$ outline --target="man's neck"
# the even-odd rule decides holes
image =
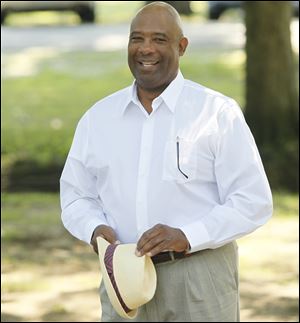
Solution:
[[[138,86],[137,87],[137,94],[140,101],[145,109],[148,113],[149,115],[152,111],[152,104],[153,100],[159,96],[163,91],[148,91]]]
[[[146,111],[150,114],[152,111],[152,103],[154,99],[155,99],[162,94],[161,93],[165,90],[165,88],[155,91],[156,90],[151,91],[147,90],[144,89],[139,86],[137,86],[137,95],[139,99]]]

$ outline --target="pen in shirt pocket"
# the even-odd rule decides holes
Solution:
[[[184,177],[188,179],[188,176],[181,170],[180,165],[180,140],[179,136],[176,137],[176,141],[177,157],[177,167],[180,172]]]

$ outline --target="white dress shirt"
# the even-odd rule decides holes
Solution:
[[[179,70],[176,78],[152,104],[153,111],[149,116],[137,98],[136,83],[99,101],[85,113],[78,124],[74,138],[61,178],[61,195],[62,219],[65,227],[76,237],[89,243],[94,229],[101,224],[109,225],[114,229],[121,243],[135,243],[144,232],[159,223],[182,229],[189,241],[192,252],[208,248],[216,248],[251,232],[265,223],[272,216],[272,196],[266,175],[253,137],[244,119],[243,113],[235,101],[223,95],[191,81],[185,80]]]

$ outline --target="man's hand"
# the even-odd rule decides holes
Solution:
[[[138,256],[142,256],[146,254],[150,256],[153,256],[159,253],[167,250],[172,251],[180,252],[185,251],[189,249],[189,242],[184,233],[180,229],[161,224],[157,224],[152,228],[147,231],[142,235],[137,244],[136,255]]]
[[[90,242],[95,252],[98,254],[97,237],[101,237],[108,241],[108,242],[112,244],[117,244],[121,242],[117,240],[115,231],[109,226],[104,225],[100,225],[96,227],[94,231]]]

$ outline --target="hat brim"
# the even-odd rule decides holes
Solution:
[[[100,261],[101,271],[103,278],[104,284],[109,298],[111,303],[116,311],[121,317],[131,319],[135,318],[137,314],[138,310],[139,309],[134,309],[131,311],[127,313],[125,311],[120,303],[114,288],[111,282],[109,275],[108,275],[104,261],[104,257],[106,250],[109,245],[109,243],[104,239],[100,237],[97,238],[98,249],[99,259]]]

